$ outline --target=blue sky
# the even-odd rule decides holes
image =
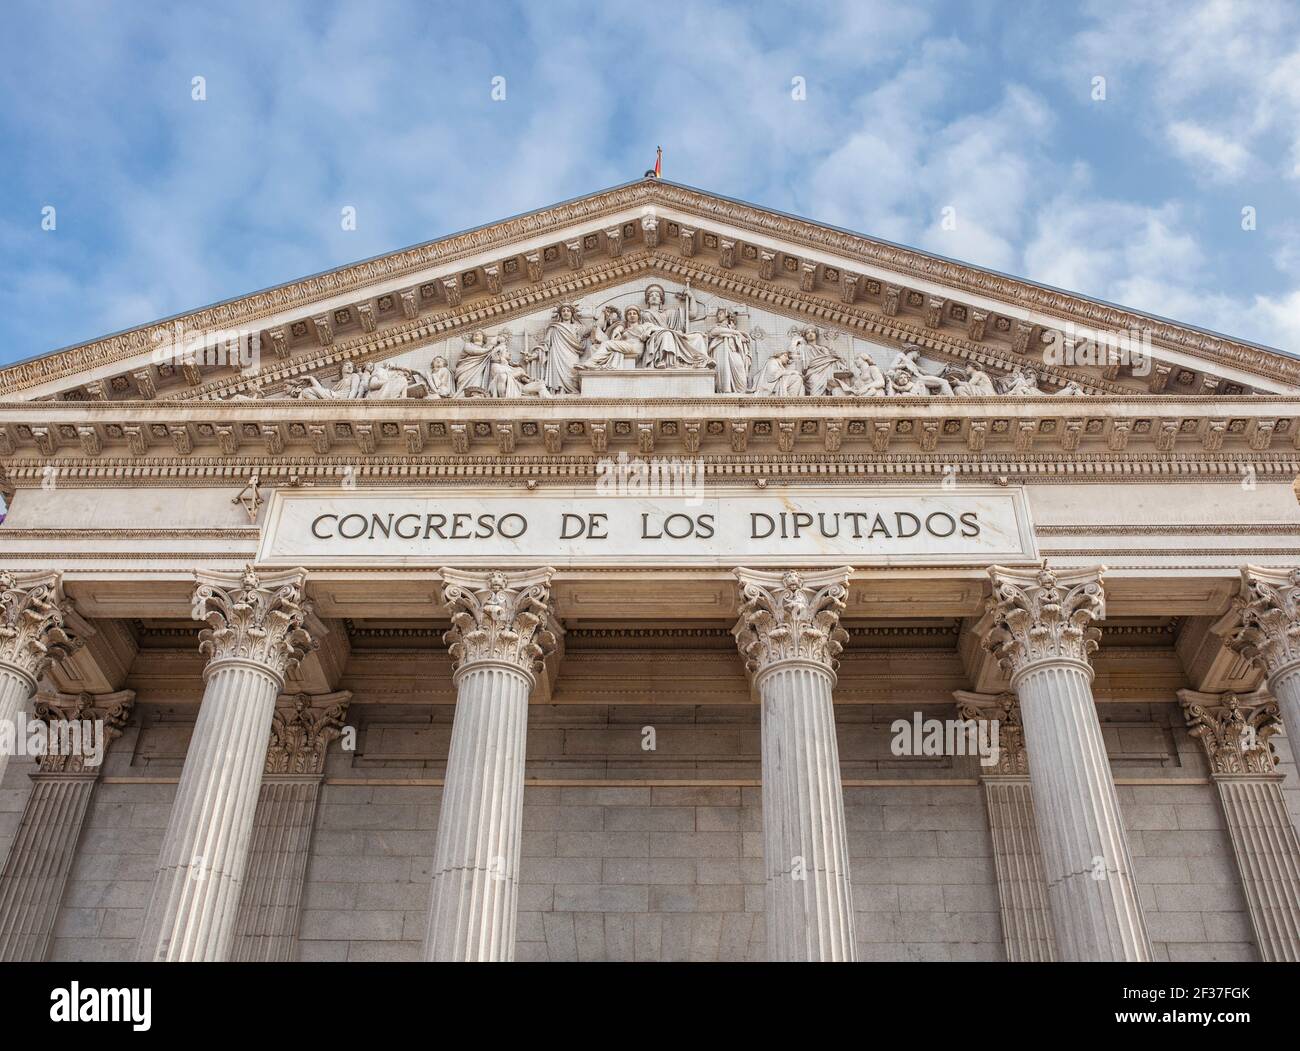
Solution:
[[[1059,3],[758,2],[694,4],[628,2],[240,3],[177,6],[120,0],[115,3],[22,3],[6,5],[7,60],[0,67],[0,362],[13,361],[639,177],[663,144],[666,177],[1300,353],[1300,6],[1292,2],[1090,3],[1068,14]],[[342,229],[341,209],[356,208],[356,230]],[[505,77],[505,100],[492,100],[493,77]],[[193,100],[193,77],[205,78],[206,101]],[[806,99],[792,98],[793,77],[804,77]],[[1254,208],[1255,230],[1242,229],[1242,208]],[[41,229],[44,208],[54,207],[55,229]],[[955,229],[943,228],[944,208],[955,208]]]

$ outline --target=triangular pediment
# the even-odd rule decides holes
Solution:
[[[858,361],[872,360],[885,372],[900,352],[914,350],[919,372],[958,381],[978,370],[1002,389],[1030,375],[1043,393],[1220,395],[1290,393],[1300,388],[1300,361],[1283,353],[678,185],[647,179],[91,342],[0,370],[6,400],[122,401],[286,397],[309,380],[333,388],[343,371],[382,361],[424,375],[438,356],[452,366],[474,331],[508,339],[512,362],[520,366],[560,305],[573,303],[590,320],[608,302],[623,308],[644,298],[647,286],[660,284],[677,309],[689,284],[693,332],[705,333],[707,311],[723,305],[752,342],[754,374],[810,325],[856,377]]]

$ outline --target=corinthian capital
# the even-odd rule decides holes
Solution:
[[[112,741],[120,736],[132,710],[135,693],[129,689],[103,694],[84,692],[78,694],[50,693],[39,694],[34,704],[34,717],[47,724],[49,746],[40,759],[40,769],[43,774],[98,774],[98,765],[86,766],[86,759],[97,755],[100,763]]]
[[[794,571],[772,572],[739,568],[734,571],[741,587],[740,621],[734,631],[740,653],[745,657],[747,670],[756,677],[783,661],[803,661],[818,664],[833,672],[847,633],[837,625],[845,604],[850,566],[811,574]]]
[[[545,656],[555,647],[556,637],[545,625],[551,614],[550,582],[554,569],[545,567],[522,572],[439,570],[443,578],[442,602],[451,609],[452,628],[443,636],[454,662],[454,674],[458,674],[472,665],[484,662],[504,663],[519,669],[531,678],[541,669]]]
[[[315,696],[305,693],[279,699],[272,721],[272,729],[265,770],[267,775],[316,775],[323,771],[325,756],[329,743],[341,735],[351,695],[348,690]]]
[[[64,596],[60,573],[17,574],[0,570],[0,663],[15,668],[36,683],[51,664],[62,660],[82,644],[81,636],[89,631],[89,626],[77,616],[70,600]]]
[[[1274,774],[1275,761],[1269,738],[1282,729],[1278,705],[1259,692],[1242,697],[1232,693],[1214,694],[1180,689],[1178,696],[1183,707],[1189,735],[1201,743],[1210,762],[1211,773],[1217,775]]]
[[[1057,572],[1044,568],[1020,569],[993,566],[988,570],[993,581],[993,594],[986,604],[986,612],[992,624],[982,640],[1011,678],[1043,662],[1070,661],[1089,667],[1088,656],[1096,650],[1101,631],[1092,623],[1105,617],[1104,593],[1101,582],[1105,567]]]
[[[1225,641],[1228,646],[1257,663],[1270,678],[1300,662],[1300,569],[1284,570],[1248,566],[1242,569],[1241,591],[1234,601]]]
[[[219,662],[231,660],[250,661],[263,667],[281,680],[316,644],[304,626],[311,614],[311,606],[304,593],[306,571],[301,569],[261,576],[249,564],[242,574],[214,572],[197,572],[192,617],[210,625],[200,632],[200,652],[209,658],[208,672]]]
[[[1028,762],[1018,701],[1014,693],[984,694],[968,691],[955,691],[953,695],[961,718],[968,721],[997,723],[997,761],[994,767],[982,772],[1002,776],[1028,776]]]

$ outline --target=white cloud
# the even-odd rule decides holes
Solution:
[[[1253,163],[1250,152],[1238,142],[1224,137],[1191,121],[1176,121],[1168,126],[1167,133],[1172,146],[1180,157],[1195,168],[1197,174],[1219,181],[1232,181],[1240,178]]]

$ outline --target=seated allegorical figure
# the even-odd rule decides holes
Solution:
[[[951,396],[954,392],[950,383],[944,377],[922,372],[917,360],[919,351],[898,351],[891,366],[891,384],[895,393],[903,393],[899,383],[893,381],[892,377],[904,372],[910,373],[912,379],[901,384],[908,394],[921,393],[914,388],[925,387],[925,393]]]
[[[1004,387],[1002,394],[1013,396],[1027,396],[1038,395],[1043,393],[1039,387],[1037,374],[1029,367],[1024,367],[1011,374]]]
[[[952,383],[952,391],[956,396],[973,397],[995,396],[997,392],[996,387],[986,371],[977,365],[973,364],[966,369],[963,377]]]
[[[495,346],[489,360],[489,376],[487,386],[488,397],[501,398],[509,398],[527,396],[542,396],[547,392],[544,381],[532,379],[523,367],[512,362],[509,350],[504,346]]]
[[[446,360],[443,356],[439,355],[432,358],[430,376],[431,383],[430,396],[438,398],[451,398],[455,392],[454,379]]]
[[[407,389],[411,382],[411,375],[401,368],[380,363],[375,363],[367,368],[364,373],[365,395],[368,399],[389,400],[406,398]]]
[[[821,396],[827,394],[837,372],[845,369],[845,363],[835,352],[820,344],[818,330],[810,327],[792,337],[790,349],[792,360],[797,362],[802,371],[807,393],[812,396]]]
[[[837,396],[882,397],[887,393],[887,381],[884,373],[869,355],[863,351],[856,359],[857,370],[849,376],[837,375],[827,393]]]
[[[591,330],[591,345],[587,356],[580,364],[581,368],[593,370],[614,370],[634,367],[645,350],[644,333],[639,307],[630,306],[622,316],[616,307],[606,306],[602,312],[602,320]]]
[[[768,357],[754,385],[753,393],[766,396],[802,396],[805,392],[804,375],[793,362],[792,352],[788,349]]]

